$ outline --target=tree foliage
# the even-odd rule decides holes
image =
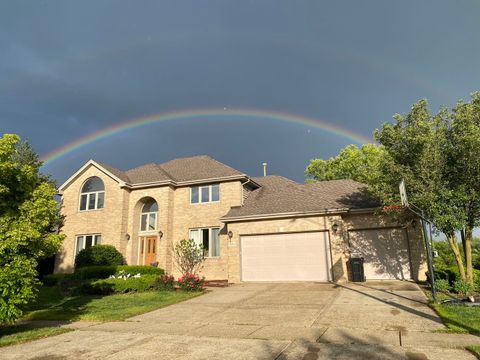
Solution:
[[[5,134],[0,140],[0,323],[10,323],[14,321],[22,314],[21,306],[34,299],[37,273],[35,269],[39,258],[47,257],[55,254],[63,241],[64,236],[57,233],[62,221],[58,202],[55,199],[56,189],[53,183],[46,177],[39,173],[41,163],[27,142],[22,143],[17,135]]]
[[[197,244],[191,239],[183,239],[175,245],[174,250],[174,260],[177,267],[181,272],[184,276],[188,274],[196,274],[201,268],[203,264],[204,260],[204,250],[202,244]]]

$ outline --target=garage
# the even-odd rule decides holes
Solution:
[[[328,232],[308,232],[300,233],[257,235],[241,236],[241,272],[243,281],[313,281],[326,282],[331,281],[331,258]]]
[[[409,251],[409,245],[406,231],[402,228],[380,228],[376,229],[351,230],[348,232],[349,236],[349,243],[352,256],[364,257],[364,272],[367,280],[384,279],[411,279],[411,263]]]

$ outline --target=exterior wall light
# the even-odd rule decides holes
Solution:
[[[161,239],[163,237],[163,233],[160,229],[160,231],[158,231],[159,238]]]
[[[227,236],[228,234],[229,239],[232,239],[233,235],[233,232],[232,231],[228,231]]]
[[[339,226],[337,223],[334,223],[332,226],[333,233],[337,233]]]
[[[131,236],[130,238],[130,234],[126,233],[125,236],[125,238],[127,241],[130,240]]]

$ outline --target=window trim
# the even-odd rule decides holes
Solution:
[[[87,236],[92,236],[92,242],[96,243],[91,245],[93,246],[92,247],[97,245],[102,244],[102,234],[100,233],[93,233],[91,234],[79,234],[75,235],[74,249],[75,257],[76,257],[81,250],[85,249],[86,239]],[[82,247],[78,252],[78,244],[79,238],[82,238]],[[99,237],[101,241],[97,242],[97,241],[97,237]]]
[[[194,240],[191,235],[192,230],[193,231],[197,231],[208,230],[209,242],[208,256],[203,256],[208,259],[213,259],[220,258],[221,256],[220,235],[220,227],[214,226],[212,227],[205,227],[191,228],[189,229],[189,233],[188,235],[190,240]],[[218,245],[219,255],[212,256],[211,254],[212,248],[213,250],[212,244],[213,238],[212,233],[216,228],[218,231]]]
[[[216,203],[220,202],[220,183],[216,183],[212,184],[200,185],[190,186],[190,204],[193,205],[199,205],[203,204]],[[213,186],[218,186],[218,200],[212,200],[212,190]],[[198,202],[192,202],[192,198],[193,188],[197,188],[198,190]],[[206,188],[208,189],[209,197],[208,195],[209,200],[204,202],[202,200],[203,191],[202,188]]]

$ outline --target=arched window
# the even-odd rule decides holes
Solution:
[[[105,193],[103,180],[95,176],[88,179],[84,184],[81,190],[80,203],[80,211],[93,210],[102,209],[104,206],[104,199]]]
[[[157,222],[158,206],[156,200],[150,199],[143,205],[141,213],[140,231],[151,231],[156,230],[157,226]]]

